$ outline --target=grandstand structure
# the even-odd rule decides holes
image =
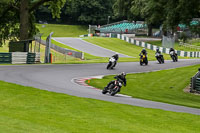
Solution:
[[[190,26],[195,26],[200,25],[200,18],[195,18],[190,22]],[[181,28],[179,29],[183,31],[189,29],[187,28],[189,27],[184,24],[180,24],[177,26]]]
[[[100,32],[101,33],[110,33],[125,34],[146,34],[147,32],[147,26],[143,21],[131,22],[130,22],[126,20],[118,22],[105,25],[102,26],[97,28],[96,31]]]

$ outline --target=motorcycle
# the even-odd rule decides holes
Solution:
[[[171,51],[170,53],[171,59],[172,57],[173,62],[177,62],[178,61],[178,57],[176,53],[174,52],[176,51]]]
[[[143,64],[148,65],[148,60],[146,55],[141,54],[140,57],[140,63],[141,67]]]
[[[164,58],[162,54],[157,52],[155,55],[156,58],[160,64],[164,63]]]
[[[118,80],[113,81],[108,87],[104,87],[103,91],[102,89],[102,94],[104,94],[108,93],[112,96],[113,96],[119,92],[120,92],[120,89],[122,86],[123,81],[122,83],[121,81],[117,79]]]
[[[107,66],[107,69],[113,69],[116,63],[116,59],[113,57],[112,56],[109,60],[109,62]]]

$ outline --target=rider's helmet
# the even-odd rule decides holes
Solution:
[[[159,52],[159,48],[156,48],[156,52]]]
[[[125,74],[127,73],[123,72],[120,74],[125,77],[127,75]]]
[[[119,55],[117,54],[113,55],[118,59]]]
[[[141,54],[145,54],[146,52],[145,48],[143,48],[141,52],[143,53]]]

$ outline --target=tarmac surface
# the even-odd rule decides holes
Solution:
[[[200,109],[174,105],[164,103],[145,100],[134,98],[128,96],[120,95],[113,96],[107,95],[103,95],[100,90],[90,87],[78,84],[75,81],[78,79],[82,79],[102,75],[118,74],[122,72],[130,73],[134,73],[154,71],[166,69],[169,69],[186,66],[198,64],[200,63],[200,59],[191,59],[185,60],[179,60],[179,62],[165,61],[165,64],[158,64],[157,61],[150,61],[148,66],[140,66],[138,62],[134,62],[120,63],[117,64],[116,69],[112,70],[107,70],[106,67],[107,63],[91,64],[71,64],[49,65],[10,65],[6,66],[2,65],[0,67],[0,80],[14,83],[26,86],[29,86],[37,88],[54,92],[63,93],[75,96],[89,98],[97,99],[105,101],[108,101],[116,103],[126,104],[148,108],[153,108],[171,111],[188,113],[200,115]]]
[[[145,100],[134,98],[127,96],[118,94],[115,96],[103,95],[99,89],[95,89],[86,85],[82,84],[85,79],[93,77],[101,77],[104,75],[118,74],[122,72],[131,73],[135,73],[155,71],[167,69],[171,69],[179,67],[188,66],[198,64],[200,64],[200,59],[182,59],[177,62],[165,61],[165,64],[160,64],[156,61],[149,61],[148,66],[140,66],[138,62],[132,62],[118,63],[114,70],[106,70],[107,63],[87,64],[71,64],[49,65],[10,65],[6,66],[4,65],[0,65],[0,80],[17,84],[34,87],[40,89],[59,93],[63,93],[75,96],[95,99],[117,103],[125,104],[142,107],[160,109],[169,111],[182,112],[200,115],[200,109],[181,106],[168,104],[164,103]],[[95,45],[76,38],[54,38],[55,40],[68,45],[72,47],[88,53],[94,55],[104,57],[109,57],[116,53],[115,52]],[[128,57],[128,56],[120,54],[119,53],[119,57]],[[80,80],[82,82],[76,82]]]
[[[121,54],[111,50],[101,47],[85,41],[79,38],[59,37],[55,37],[57,38],[52,38],[56,41],[71,47],[84,52],[95,56],[104,57],[110,57],[115,54],[117,53],[121,57],[130,57],[127,55]]]

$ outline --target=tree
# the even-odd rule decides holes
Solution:
[[[113,15],[112,6],[114,4],[114,0],[78,0],[68,0],[70,1],[66,3],[66,8],[64,14],[71,18],[69,19],[77,23],[78,22],[82,24],[105,24],[107,21],[108,16],[112,16]]]
[[[187,1],[189,0],[127,0],[129,1],[123,0],[117,0],[115,4],[118,9],[115,9],[115,14],[119,14],[129,16],[128,14],[132,14],[133,16],[137,16],[145,20],[148,25],[149,30],[149,35],[151,35],[152,29],[152,25],[159,24],[163,24],[163,29],[166,33],[167,30],[171,30],[173,34],[176,29],[177,25],[181,23],[185,24],[189,24],[193,17],[200,17],[199,13],[200,9],[200,1],[193,0]],[[128,2],[128,6],[124,3]],[[122,13],[125,12],[127,13]]]
[[[0,38],[1,36],[0,45],[5,39],[9,39],[15,37],[21,39],[19,40],[24,40],[30,38],[34,33],[36,28],[33,23],[34,17],[33,13],[39,6],[44,4],[49,6],[50,11],[51,11],[54,18],[59,16],[61,12],[60,11],[66,1],[67,0],[7,0],[9,1],[2,0],[0,4],[0,22],[1,20],[0,27]]]
[[[113,5],[113,9],[115,16],[120,18],[129,20],[133,20],[133,16],[134,17],[130,10],[130,9],[132,6],[132,4],[133,0],[116,0],[115,4]]]

